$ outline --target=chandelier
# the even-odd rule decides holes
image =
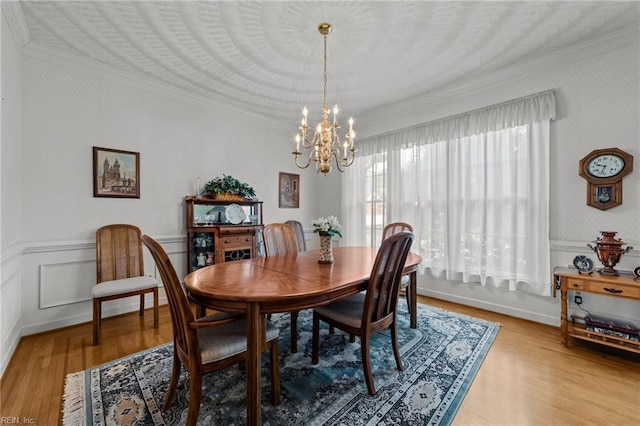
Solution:
[[[324,44],[323,95],[322,119],[316,127],[311,140],[307,139],[308,123],[308,111],[306,105],[303,109],[301,124],[295,138],[296,148],[293,153],[297,167],[304,169],[308,167],[313,160],[316,164],[316,171],[326,174],[330,172],[332,168],[331,163],[333,159],[340,172],[354,163],[356,149],[354,145],[355,132],[353,128],[354,121],[351,117],[348,122],[349,128],[344,137],[344,142],[341,142],[338,132],[340,127],[337,121],[337,117],[339,110],[336,104],[332,110],[327,107],[327,36],[332,30],[332,25],[328,23],[320,23],[317,31],[323,36]],[[298,157],[302,154],[300,150],[301,144],[304,149],[311,149],[306,164],[300,164]],[[331,122],[330,113],[334,113]]]

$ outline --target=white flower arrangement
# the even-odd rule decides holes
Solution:
[[[318,233],[321,235],[328,235],[332,237],[335,235],[342,237],[342,229],[337,217],[333,216],[326,217],[322,217],[311,221],[311,225],[312,225],[314,229],[313,233]]]

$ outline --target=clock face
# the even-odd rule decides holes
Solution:
[[[603,154],[592,159],[587,166],[587,170],[590,175],[596,178],[607,178],[615,176],[624,170],[625,162],[621,157],[613,154]]]

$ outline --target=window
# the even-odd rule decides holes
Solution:
[[[423,257],[422,270],[439,277],[464,282],[476,282],[550,296],[550,272],[548,174],[549,122],[555,115],[555,99],[552,91],[533,96],[362,142],[359,149],[361,154],[344,178],[343,199],[346,244],[380,245],[382,229],[386,223],[400,221],[412,224],[416,236],[412,248]],[[505,114],[497,125],[487,125],[487,117],[495,118],[497,113]],[[479,122],[486,127],[476,132],[465,132],[461,130],[476,127]]]
[[[385,222],[385,207],[386,191],[385,182],[386,178],[385,169],[385,156],[382,154],[374,154],[367,159],[368,163],[365,167],[365,232],[366,238],[370,245],[377,246],[381,243],[382,233]]]

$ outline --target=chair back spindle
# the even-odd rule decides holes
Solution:
[[[394,234],[384,240],[375,261],[369,281],[363,315],[363,321],[373,323],[384,320],[395,314],[399,292],[399,288],[403,270],[413,239],[413,233],[401,231]]]
[[[398,232],[402,232],[404,231],[413,233],[413,228],[410,224],[403,222],[393,222],[395,223],[390,223],[386,225],[383,229],[382,240],[383,241],[390,236]]]
[[[272,223],[264,226],[263,231],[263,239],[265,244],[266,256],[273,256],[282,254],[297,253],[298,251],[298,247],[295,234],[293,230],[289,225],[282,223]]]
[[[114,224],[101,227],[96,232],[96,249],[97,283],[101,282],[129,278],[144,275],[144,271],[141,238],[141,231],[136,227],[132,225],[120,224]]]

